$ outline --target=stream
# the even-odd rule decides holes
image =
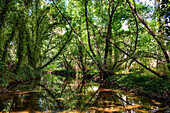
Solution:
[[[72,81],[72,78],[67,78],[59,76],[53,75],[47,75],[38,80],[33,81],[15,85],[9,88],[13,93],[2,95],[0,97],[0,112],[25,113],[68,113],[110,113],[114,112],[121,113],[170,113],[170,107],[167,103],[161,102],[142,96],[136,96],[135,94],[126,92],[119,89],[115,89],[101,88],[100,84],[89,81],[84,81],[76,79]]]

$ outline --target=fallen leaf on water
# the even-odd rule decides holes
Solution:
[[[142,105],[136,104],[134,105],[129,105],[125,106],[124,110],[125,109],[132,109],[140,107]]]
[[[162,104],[160,102],[156,102],[156,100],[152,100],[153,103],[157,105],[158,105]]]
[[[104,108],[104,112],[118,112],[121,111],[117,108]]]
[[[64,100],[64,98],[57,98],[54,100]]]
[[[92,110],[90,109],[94,110],[92,109],[97,109],[97,107],[91,107],[87,109]]]
[[[153,102],[157,102],[155,100],[151,100]]]
[[[103,89],[100,91],[104,92],[105,91],[110,92],[114,92],[114,90],[110,89]]]
[[[89,94],[76,94],[79,96],[84,96]]]
[[[111,107],[113,106],[117,106],[114,104],[110,105],[107,105]]]
[[[133,109],[134,107],[130,105],[128,105],[123,109]]]
[[[101,101],[104,103],[112,103],[114,101]]]
[[[138,97],[127,97],[130,99],[138,99]]]
[[[162,105],[161,104],[160,102],[154,102],[154,104],[158,105]]]
[[[141,107],[143,105],[138,104],[136,104],[132,106],[136,107]]]
[[[105,110],[102,108],[97,108],[97,110],[101,111]]]

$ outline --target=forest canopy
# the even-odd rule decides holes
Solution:
[[[1,77],[5,77],[3,82],[7,82],[7,78],[17,76],[30,71],[30,73],[37,72],[45,69],[52,71],[62,68],[71,72],[79,72],[85,75],[91,73],[99,72],[100,78],[104,80],[120,71],[141,70],[139,71],[149,73],[159,78],[166,80],[170,79],[170,61],[169,57],[170,51],[169,52],[170,29],[169,31],[170,23],[170,2],[167,0],[151,0],[153,4],[152,5],[148,5],[138,0],[1,0],[0,3],[0,70]]]

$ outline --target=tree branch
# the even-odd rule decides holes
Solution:
[[[150,34],[154,37],[161,49],[164,54],[166,60],[168,64],[170,63],[169,57],[167,52],[164,46],[161,42],[161,40],[160,42],[157,38],[157,36],[150,27],[139,14],[136,10],[134,6],[133,6],[129,0],[126,0],[129,5],[131,9],[136,15],[138,18],[142,23],[149,31]],[[170,66],[169,64],[168,67],[169,71],[170,70]]]
[[[108,38],[102,35],[100,31],[98,31],[97,27],[92,23],[98,32],[102,37],[106,39],[112,44],[120,51],[135,61],[137,62],[135,63],[137,63],[143,67],[157,76],[161,78],[165,79],[164,76],[162,76],[158,73],[150,68],[146,66],[136,59],[135,57],[131,56],[131,54],[129,54],[123,50],[112,41]]]
[[[87,14],[87,6],[88,2],[89,1],[85,0],[85,13],[86,21],[86,25],[88,37],[88,42],[90,50],[93,56],[96,57],[96,56],[91,46],[90,36],[89,29],[88,19]]]
[[[45,64],[41,67],[37,68],[40,70],[44,68],[56,59],[61,53],[66,46],[68,42],[69,43],[70,42],[72,38],[69,37],[71,36],[69,36],[65,43],[63,45],[55,56],[52,58]],[[70,34],[71,34],[71,33],[70,32]]]

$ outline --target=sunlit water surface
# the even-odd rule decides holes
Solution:
[[[99,84],[95,83],[89,81],[75,80],[54,75],[49,75],[51,76],[46,76],[40,80],[35,81],[14,86],[9,89],[15,93],[11,94],[7,94],[0,97],[0,112],[25,113],[42,113],[40,112],[47,113],[78,113],[82,112],[87,113],[110,113],[114,112],[121,113],[156,113],[154,112],[161,113],[170,113],[170,107],[167,103],[159,102],[155,100],[140,96],[136,96],[132,93],[128,93],[118,89],[114,89],[102,88]]]

